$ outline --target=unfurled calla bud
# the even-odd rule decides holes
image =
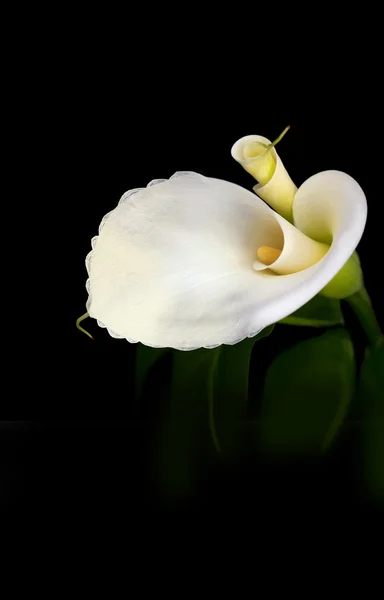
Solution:
[[[246,136],[238,140],[233,146],[231,150],[232,157],[243,166],[243,168],[253,176],[259,183],[253,187],[254,192],[287,220],[292,222],[292,207],[293,199],[297,189],[286,170],[274,147],[287,131],[289,128],[288,126],[279,137],[273,143],[262,136],[252,135]]]

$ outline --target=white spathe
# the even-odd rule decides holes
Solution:
[[[116,208],[104,217],[86,260],[89,277],[87,311],[114,336],[156,347],[169,347],[185,350],[236,343],[289,315],[315,296],[338,272],[354,251],[364,230],[367,210],[365,196],[357,182],[347,175],[336,171],[327,171],[311,177],[297,192],[293,207],[294,222],[303,229],[303,235],[278,215],[253,193],[232,183],[187,172],[177,173],[168,180],[155,180],[145,188],[130,191],[124,194]],[[264,245],[284,250],[276,263],[285,259],[291,271],[304,267],[291,257],[301,257],[300,244],[307,248],[323,248],[324,239],[310,240],[304,234],[316,231],[316,221],[322,225],[321,239],[329,227],[333,239],[330,249],[321,259],[322,252],[312,259],[319,261],[299,272],[279,275],[269,269],[257,270],[257,248]]]
[[[329,250],[329,245],[315,241],[307,236],[278,214],[274,213],[275,220],[280,226],[282,234],[282,242],[278,245],[273,246],[282,251],[278,259],[269,265],[265,265],[256,258],[253,264],[253,268],[258,271],[267,269],[271,269],[275,273],[282,275],[293,273],[303,270],[317,263]]]

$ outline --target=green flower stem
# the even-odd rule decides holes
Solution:
[[[320,295],[330,298],[341,299],[346,299],[360,290],[363,286],[363,274],[357,252],[354,252],[349,259],[331,281],[320,291]]]
[[[274,141],[267,146],[266,151],[268,151],[280,142],[282,138],[283,138],[290,128],[290,125],[289,124],[283,131]]]
[[[215,408],[214,404],[215,400],[215,384],[214,386],[215,373],[217,366],[220,352],[216,352],[213,363],[208,382],[209,388],[209,427],[213,443],[215,447],[217,452],[220,453],[221,449],[215,425]]]
[[[370,345],[374,349],[381,347],[384,343],[384,337],[374,312],[370,298],[365,288],[363,286],[359,291],[344,299],[349,303],[349,304],[360,322],[361,325],[365,332]]]

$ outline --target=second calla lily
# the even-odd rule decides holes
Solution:
[[[292,207],[297,188],[290,177],[283,164],[274,146],[284,135],[289,130],[288,126],[279,137],[273,143],[265,137],[258,135],[248,135],[238,140],[233,146],[231,150],[232,157],[248,172],[259,182],[253,188],[254,192],[280,214],[291,222],[293,218]]]
[[[176,173],[168,180],[153,180],[147,187],[129,191],[123,195],[117,207],[103,219],[86,261],[89,277],[87,310],[112,336],[156,347],[170,347],[183,350],[237,343],[294,312],[327,286],[353,254],[365,227],[367,208],[365,195],[356,181],[344,173],[336,171],[325,171],[310,178],[295,192],[291,207],[293,224],[274,211],[253,193],[235,184],[189,172]]]

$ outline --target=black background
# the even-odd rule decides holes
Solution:
[[[302,71],[273,63],[274,75],[270,84],[264,77],[265,64],[243,65],[238,53],[222,54],[218,49],[200,57],[195,54],[197,42],[175,62],[173,51],[182,41],[173,37],[170,52],[157,55],[161,39],[151,45],[150,59],[144,59],[141,44],[126,42],[121,67],[116,65],[113,50],[106,58],[104,37],[93,34],[77,56],[61,53],[35,84],[36,98],[27,108],[28,118],[38,114],[39,150],[39,170],[49,187],[47,195],[35,194],[44,223],[36,247],[40,277],[30,280],[36,287],[36,319],[32,320],[27,344],[18,346],[13,360],[22,366],[14,380],[16,393],[6,394],[2,406],[0,487],[3,508],[49,518],[64,513],[78,519],[132,519],[133,515],[147,518],[163,509],[145,484],[147,459],[145,424],[135,413],[133,394],[135,347],[122,340],[114,340],[91,319],[85,325],[95,338],[94,343],[74,329],[76,318],[85,311],[85,258],[103,215],[112,210],[125,190],[146,185],[151,179],[168,177],[178,170],[191,170],[232,181],[251,189],[254,180],[230,157],[230,146],[241,136],[254,133],[273,139],[290,123],[291,129],[277,149],[296,186],[315,173],[329,168],[350,173],[364,189],[368,202],[368,223],[358,250],[364,270],[365,282],[382,326],[384,319],[381,271],[383,172],[379,142],[383,128],[377,112],[378,98],[372,82],[341,68],[335,83],[328,78],[326,66],[320,63]],[[227,518],[243,518],[294,510],[296,515],[374,510],[359,481],[359,455],[352,434],[326,462],[298,467],[286,465],[278,471],[248,467],[244,472],[227,474],[210,484],[186,509],[205,515],[227,514]],[[283,334],[276,331],[276,340],[285,347],[313,333],[286,327]],[[361,353],[363,337],[347,312],[347,318]]]

